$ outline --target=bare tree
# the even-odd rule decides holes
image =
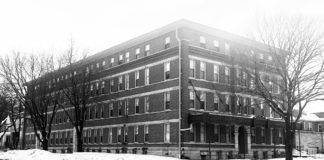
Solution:
[[[13,56],[8,56],[0,59],[0,75],[10,87],[13,90],[15,98],[18,100],[18,103],[24,106],[28,119],[33,125],[33,129],[36,136],[42,145],[43,150],[48,150],[48,139],[50,138],[51,128],[52,123],[57,109],[57,96],[58,98],[57,90],[54,84],[50,86],[51,83],[55,83],[56,79],[54,80],[50,77],[54,77],[51,74],[54,69],[53,60],[52,56],[37,55],[24,56],[19,53],[14,53]]]
[[[22,125],[23,113],[24,109],[17,100],[13,91],[6,83],[3,83],[0,87],[0,105],[6,109],[7,110],[3,111],[8,117],[10,122],[4,126],[4,130],[2,136],[1,134],[0,141],[8,130],[11,132],[11,141],[10,148],[15,149],[17,150],[20,139],[20,134],[22,129]]]
[[[60,103],[61,109],[62,107],[67,116],[70,122],[73,126],[76,133],[76,148],[75,148],[77,152],[83,152],[83,139],[82,135],[87,113],[87,108],[90,101],[89,88],[91,80],[91,75],[89,67],[85,68],[84,60],[87,56],[85,50],[81,55],[78,54],[78,50],[75,46],[74,41],[71,39],[69,47],[64,55],[60,59],[62,68],[60,71],[65,73],[69,76],[65,81],[61,81],[60,85],[60,89],[64,95],[65,99],[65,103]]]
[[[324,79],[323,46],[323,30],[320,29],[318,23],[313,20],[309,20],[304,17],[299,17],[285,18],[281,18],[265,19],[261,20],[258,30],[256,39],[262,43],[255,50],[249,50],[243,49],[249,56],[235,60],[243,67],[243,72],[247,74],[250,80],[250,85],[246,90],[263,99],[263,103],[270,107],[285,120],[285,151],[287,160],[292,160],[292,152],[296,127],[304,109],[309,103],[315,101],[324,94]],[[293,110],[298,110],[296,118],[293,115]]]

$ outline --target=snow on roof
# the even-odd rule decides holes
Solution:
[[[302,121],[311,121],[315,122],[324,121],[324,118],[320,118],[314,113],[303,113],[300,119]]]
[[[68,154],[52,153],[47,151],[36,149],[32,149],[30,150],[13,150],[5,152],[0,152],[0,159],[21,160],[179,160],[178,158],[166,157],[152,155],[130,154],[123,154],[103,153],[91,152],[87,152]]]

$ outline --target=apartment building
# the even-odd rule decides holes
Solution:
[[[263,45],[245,38],[186,20],[181,20],[140,36],[89,57],[86,64],[79,68],[91,72],[94,76],[89,87],[91,98],[96,102],[89,107],[83,134],[83,140],[85,151],[118,153],[151,154],[177,157],[181,155],[193,159],[203,159],[209,156],[213,159],[240,158],[267,158],[272,156],[274,151],[284,150],[284,134],[283,121],[267,106],[263,103],[261,98],[247,93],[239,89],[253,87],[253,81],[239,66],[234,58],[252,56],[257,57],[258,64],[266,79],[277,80],[278,76],[271,69],[274,62]],[[75,143],[75,135],[66,115],[61,109],[56,115],[49,147],[52,152],[71,152]],[[31,148],[37,146],[33,130],[29,127],[26,134],[27,146]],[[49,87],[68,76],[75,73],[63,73],[49,83]],[[278,93],[279,89],[275,87],[273,93]],[[244,51],[243,48],[248,48],[249,52]]]

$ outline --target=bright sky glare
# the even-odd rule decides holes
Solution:
[[[58,54],[68,46],[68,42],[71,37],[75,40],[77,44],[83,48],[88,48],[92,54],[110,47],[180,19],[184,18],[189,20],[244,36],[248,35],[255,26],[255,22],[259,17],[275,15],[292,15],[297,14],[304,15],[324,20],[324,1],[318,0],[219,0],[110,0],[57,0],[53,1],[45,0],[13,0],[7,1],[0,1],[0,55],[9,54],[13,51],[28,52],[48,52]],[[315,103],[306,110],[309,112],[324,111],[324,103]]]

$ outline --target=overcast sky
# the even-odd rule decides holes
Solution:
[[[8,54],[13,51],[28,52],[50,52],[58,54],[68,46],[68,41],[72,36],[78,45],[89,49],[92,54],[110,47],[175,21],[183,18],[220,29],[244,36],[248,35],[255,26],[255,22],[258,17],[277,15],[293,15],[297,14],[304,15],[324,20],[324,1],[318,0],[267,0],[226,0],[222,1],[216,0],[110,0],[55,0],[51,1],[43,0],[2,0],[0,3],[0,55]],[[307,109],[308,112],[324,111],[324,106],[317,102]]]

